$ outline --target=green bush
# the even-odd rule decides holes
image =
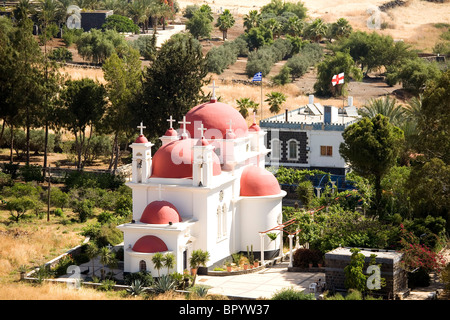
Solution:
[[[322,255],[320,251],[316,250],[301,248],[295,251],[293,259],[293,266],[296,267],[307,268],[311,262],[315,266],[321,259]]]
[[[63,28],[63,33],[62,37],[64,44],[65,42],[66,47],[70,47],[69,46],[77,41],[78,37],[80,37],[83,32],[83,29],[68,29],[65,25]]]
[[[96,173],[81,171],[72,171],[74,172],[67,173],[65,179],[65,186],[70,189],[75,188],[96,188],[116,190],[117,189],[124,184],[125,181],[123,177],[119,175],[115,175],[108,173]]]
[[[44,181],[44,178],[42,174],[42,166],[38,165],[25,165],[19,169],[20,174],[26,182],[32,181],[36,181],[40,182]]]
[[[153,61],[156,55],[156,35],[150,36],[145,36],[145,35],[139,37],[135,40],[131,42],[131,46],[138,50],[140,54],[144,59],[148,60]]]
[[[53,213],[54,213],[55,216],[60,217],[64,217],[64,213],[62,209],[60,208],[56,208]]]
[[[130,18],[116,14],[114,14],[107,17],[104,24],[102,25],[102,29],[105,30],[114,30],[121,33],[121,32],[128,33],[139,33],[139,26],[134,23]]]
[[[138,280],[145,287],[150,287],[154,284],[154,280],[153,277],[150,272],[144,271],[139,271],[141,272],[130,273],[124,276],[124,282],[126,285],[130,285],[134,282]]]
[[[80,223],[86,222],[88,218],[92,217],[93,214],[94,202],[93,202],[89,200],[85,200],[81,201],[76,201],[73,205],[73,211],[78,214],[79,220]]]
[[[56,48],[50,52],[49,59],[57,61],[64,62],[72,60],[73,57],[71,52],[65,47],[59,47],[61,48]]]
[[[285,288],[275,292],[273,296],[272,295],[271,300],[315,300],[315,296],[312,292],[308,294],[301,291],[298,291],[292,288]]]

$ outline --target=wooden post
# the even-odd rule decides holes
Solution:
[[[51,220],[50,219],[50,193],[51,185],[50,168],[50,164],[48,167],[48,191],[47,208],[47,221]]]

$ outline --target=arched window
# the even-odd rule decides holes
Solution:
[[[298,156],[298,148],[297,141],[293,140],[290,140],[288,144],[288,159],[291,160],[297,160]]]
[[[227,234],[227,208],[226,204],[223,204],[222,209],[222,237],[225,237]]]
[[[271,158],[275,160],[279,160],[281,156],[281,148],[280,141],[277,139],[273,139],[271,142],[271,150],[272,150],[271,154]]]
[[[139,270],[140,272],[144,271],[147,271],[146,262],[143,260],[142,259],[139,263]]]

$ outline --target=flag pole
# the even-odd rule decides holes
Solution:
[[[261,78],[261,120],[263,120],[263,86],[262,75]]]

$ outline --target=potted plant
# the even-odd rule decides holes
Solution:
[[[260,260],[256,259],[255,258],[254,265],[255,268],[259,266],[259,261]]]
[[[313,266],[313,262],[311,261],[310,260],[308,264],[309,268],[312,268]]]
[[[249,266],[246,262],[243,266],[244,270],[247,270]]]
[[[191,275],[196,276],[198,268],[199,264],[200,265],[199,261],[201,253],[200,254],[199,250],[194,250],[191,254],[190,260],[189,261],[191,269]]]
[[[207,274],[206,268],[206,264],[209,260],[210,256],[209,252],[198,249],[199,250],[194,250],[191,255],[191,261],[190,259],[191,267],[194,266],[196,270],[195,272],[199,274]]]
[[[225,264],[227,272],[231,272],[232,271],[232,267],[231,262],[227,260],[226,262],[225,260]]]

